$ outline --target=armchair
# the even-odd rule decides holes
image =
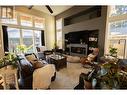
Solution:
[[[98,48],[94,48],[92,53],[91,53],[87,56],[81,58],[81,60],[80,60],[82,65],[88,64],[91,65],[91,61],[92,62],[96,61],[99,51],[99,49]]]

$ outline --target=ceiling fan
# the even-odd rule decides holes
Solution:
[[[45,5],[45,6],[52,15],[53,11],[49,5]],[[31,10],[34,6],[32,5],[27,7],[29,8],[27,9]]]

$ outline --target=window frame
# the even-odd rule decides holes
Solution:
[[[20,43],[18,44],[23,44],[23,33],[22,29],[32,30],[33,31],[33,38],[32,36],[34,46],[33,49],[34,49],[33,52],[38,52],[36,50],[34,38],[35,35],[34,34],[35,34],[34,31],[40,31],[45,30],[45,22],[43,22],[44,28],[39,28],[35,27],[34,18],[36,17],[42,19],[46,20],[44,19],[46,18],[43,18],[31,15],[27,14],[21,12],[15,11],[17,16],[16,15],[17,23],[18,24],[15,24],[3,23],[1,19],[1,24],[9,27],[10,28],[14,28],[19,29],[20,33]],[[21,25],[21,17],[20,19],[21,14],[31,16],[32,18],[32,26],[25,26]],[[39,43],[42,45],[42,42]]]
[[[57,46],[61,47],[59,48],[62,49],[63,47],[63,38],[62,25],[63,19],[61,18],[59,19],[57,19],[56,22],[56,42]],[[61,44],[57,43],[59,42],[58,35],[57,36],[58,32],[61,32],[62,36],[61,34],[62,38],[59,40],[61,40]],[[61,25],[60,28],[57,26],[57,22],[58,24],[60,20]]]
[[[112,6],[108,6],[108,15],[107,15],[107,32],[106,35],[107,37],[105,37],[106,38],[106,42],[105,42],[105,49],[106,50],[105,53],[108,53],[109,49],[108,49],[109,43],[108,43],[110,40],[112,40],[111,38],[112,38],[113,35],[108,34],[110,33],[110,23],[117,22],[118,21],[119,22],[119,21],[126,21],[127,20],[127,13],[126,14],[117,15],[117,16],[110,16],[111,8]],[[120,38],[120,40],[123,40],[123,38],[121,38],[121,36],[125,36],[125,35],[121,35],[121,36],[117,35],[115,36],[116,37],[116,36]],[[125,44],[126,44],[126,46],[125,46],[125,53],[127,51],[127,40],[126,40],[126,43]],[[124,56],[125,59],[127,57],[127,53]],[[127,39],[127,36],[126,36],[126,39]]]

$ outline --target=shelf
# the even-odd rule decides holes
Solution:
[[[69,42],[67,44],[65,40],[65,48],[67,52],[67,50],[70,51],[70,55],[71,53],[71,48],[75,47],[76,49],[76,47],[79,48],[77,47],[81,48],[85,48],[85,45],[88,45],[86,46],[87,48],[88,49],[85,49],[86,54],[83,55],[87,55],[87,54],[91,53],[91,49],[88,48],[92,48],[98,47],[98,35],[99,31],[98,30],[94,30],[88,31],[84,30],[84,31],[71,32],[67,34],[65,34],[66,41],[67,39]],[[96,38],[94,40],[96,39],[96,41],[90,41],[89,42],[89,38]],[[82,39],[83,43],[85,42],[85,44],[81,44],[80,43],[80,39]],[[79,44],[77,44],[78,42]],[[73,53],[75,53],[74,51]],[[77,51],[76,53],[78,53]]]

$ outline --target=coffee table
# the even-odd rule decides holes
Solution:
[[[63,68],[66,68],[67,66],[67,61],[66,57],[65,57],[61,55],[52,55],[54,56],[50,56],[50,63],[55,65],[56,70],[58,71]]]

